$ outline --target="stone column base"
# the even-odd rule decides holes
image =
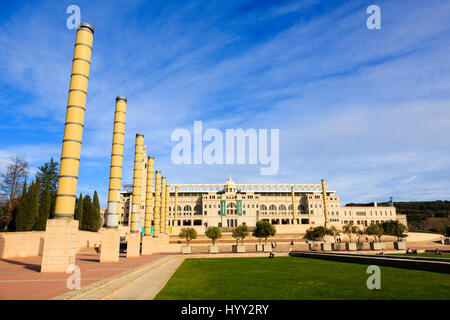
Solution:
[[[41,272],[66,272],[69,266],[75,264],[75,259],[77,247],[78,235],[78,227],[79,223],[77,220],[69,219],[50,219],[47,221],[46,230],[44,236],[44,244],[41,268]]]
[[[245,253],[246,250],[244,249],[246,248],[245,245],[232,245],[232,252],[235,253]]]
[[[210,245],[209,248],[209,253],[219,253],[219,246],[215,245]]]
[[[142,238],[142,255],[150,255],[154,252],[153,251],[155,244],[155,240],[151,235],[147,235]]]
[[[103,231],[101,237],[101,245],[100,262],[119,262],[120,242],[120,236],[119,232],[117,228],[108,228]]]
[[[184,254],[191,254],[192,252],[192,247],[190,246],[183,246],[181,250],[181,253]]]
[[[394,248],[398,250],[405,250],[406,248],[406,246],[405,242],[394,242]]]
[[[140,237],[141,239],[140,233],[129,233],[127,236],[127,258],[134,257],[139,257],[140,255]]]

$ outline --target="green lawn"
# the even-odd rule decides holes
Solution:
[[[287,257],[277,257],[273,259],[265,258],[225,258],[203,259],[186,259],[157,296],[157,300],[176,299],[201,300],[206,299],[216,300],[227,299],[233,300],[254,299],[387,299],[450,299],[450,275],[438,273],[387,267],[381,267],[381,290],[368,290],[366,284],[367,279],[370,275],[366,273],[367,265],[328,261],[316,259]]]
[[[442,253],[442,255],[437,255],[434,253],[426,253],[412,254],[408,254],[404,253],[406,254],[388,254],[391,255],[405,256],[418,257],[423,257],[440,258],[450,258],[450,253]]]

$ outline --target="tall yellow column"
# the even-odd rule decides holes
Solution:
[[[81,146],[84,123],[85,108],[88,84],[94,29],[92,26],[86,23],[81,23],[78,27],[75,44],[70,85],[69,92],[65,126],[62,149],[55,208],[55,218],[73,218],[75,205]]]
[[[168,234],[169,234],[169,207],[170,189],[170,185],[166,185],[165,200],[165,233]]]
[[[139,227],[141,207],[141,188],[142,182],[141,182],[143,166],[143,156],[144,138],[143,134],[138,133],[136,136],[135,147],[134,170],[133,183],[132,202],[130,233],[139,233]]]
[[[119,205],[120,201],[121,180],[123,159],[124,141],[127,99],[119,95],[116,99],[114,123],[112,149],[111,155],[110,174],[108,197],[108,203],[106,221],[106,228],[117,228],[118,224],[118,219],[117,206]]]
[[[153,172],[154,168],[154,157],[150,156],[147,162],[147,175],[146,192],[145,211],[145,215],[144,236],[151,236],[151,229],[153,217],[153,180],[154,176]]]
[[[324,208],[325,226],[329,222],[328,213],[327,202],[326,185],[324,180],[322,179],[321,181],[322,185],[322,189],[323,203]]]
[[[154,218],[154,223],[153,236],[155,237],[159,237],[160,231],[160,221],[161,201],[161,172],[156,170],[155,175],[155,191]]]
[[[296,211],[295,196],[294,187],[291,187],[292,206],[293,210],[293,224],[296,224]]]
[[[175,187],[175,191],[174,208],[174,223],[173,225],[177,226],[178,224],[178,187]]]
[[[75,204],[81,147],[84,124],[84,118],[89,75],[94,28],[86,23],[81,23],[77,28],[76,36],[66,114],[64,135],[63,139],[55,207],[55,219],[47,220],[40,272],[66,272],[69,266],[75,264],[75,260],[78,237],[78,231],[79,221],[73,219]]]
[[[161,212],[160,231],[161,233],[165,234],[166,214],[166,177],[161,177]]]

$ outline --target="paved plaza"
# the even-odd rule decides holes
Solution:
[[[158,293],[185,258],[200,258],[239,257],[255,257],[267,256],[268,253],[249,252],[242,254],[230,253],[210,254],[204,253],[186,255],[163,253],[154,254],[137,258],[126,258],[126,254],[121,254],[119,262],[113,263],[99,263],[100,254],[78,254],[76,258],[76,264],[81,270],[81,287],[84,288],[89,285],[95,286],[103,280],[112,278],[128,271],[138,269],[156,262],[157,267],[147,268],[141,272],[139,283],[148,282],[148,288],[141,293],[137,292],[133,293],[133,288],[136,289],[136,284],[120,290],[120,294],[109,295],[106,299],[120,299],[124,298],[151,299]],[[64,273],[40,273],[42,257],[28,257],[22,258],[0,259],[0,300],[50,299],[68,294],[73,291],[67,288],[66,283],[70,274]],[[431,245],[423,246],[408,246],[412,249],[431,250],[438,248],[442,250],[450,250],[450,245]],[[289,254],[287,250],[275,251],[276,256]],[[385,253],[399,253],[395,250],[386,250]],[[94,295],[82,299],[100,298]],[[168,261],[157,262],[163,258]],[[129,280],[135,276],[128,276]]]
[[[64,273],[41,273],[40,268],[42,257],[29,257],[25,258],[0,259],[0,299],[23,300],[49,299],[61,295],[70,291],[66,286],[67,278],[71,275]],[[111,263],[99,263],[99,254],[78,254],[76,258],[76,265],[81,269],[81,288],[90,284],[113,276],[127,271],[168,255],[169,254],[155,254],[147,256],[142,256],[138,258],[126,258],[126,254],[121,254],[119,262]]]

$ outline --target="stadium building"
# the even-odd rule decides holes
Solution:
[[[257,221],[264,220],[268,221],[275,225],[278,233],[303,233],[312,226],[334,225],[339,228],[346,224],[353,224],[364,228],[373,223],[381,223],[388,220],[398,220],[406,225],[406,216],[396,214],[396,210],[394,206],[379,207],[375,202],[373,206],[355,207],[341,206],[339,197],[333,190],[326,190],[326,185],[324,181],[320,184],[243,184],[235,183],[230,176],[224,184],[166,184],[171,188],[167,208],[161,208],[161,217],[166,216],[165,222],[169,227],[169,234],[177,234],[182,227],[193,227],[202,233],[208,226],[216,226],[224,228],[232,228],[240,225],[255,226]],[[132,190],[126,190],[120,192],[120,202],[118,208],[118,226],[128,234],[132,203]],[[147,180],[145,174],[142,178],[140,206],[140,229],[143,231]],[[150,196],[155,197],[154,191]],[[144,169],[147,163],[145,158]]]

